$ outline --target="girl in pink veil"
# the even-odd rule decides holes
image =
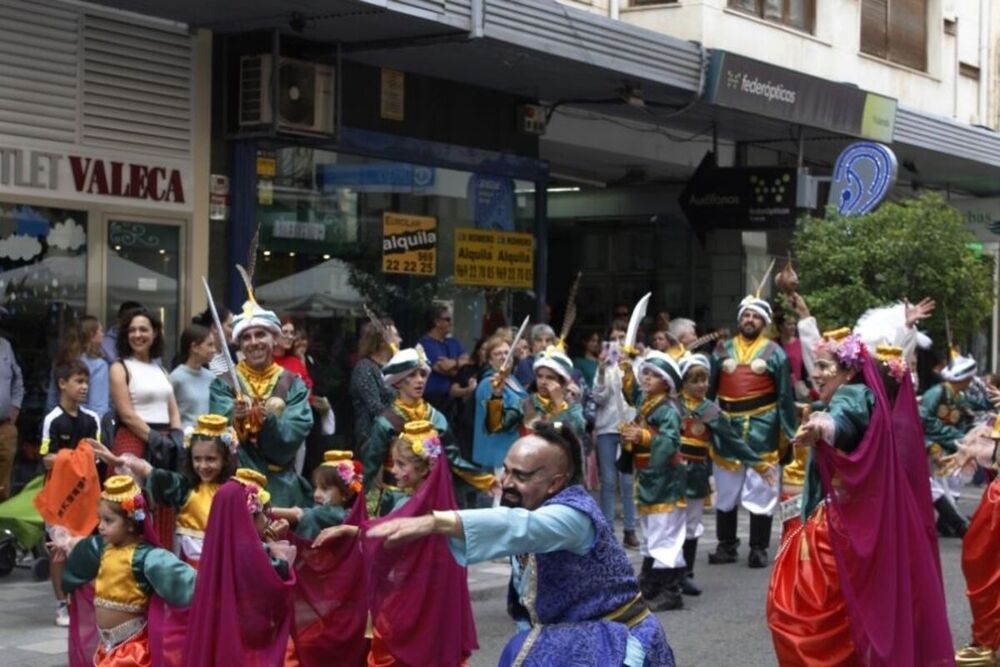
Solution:
[[[811,449],[803,503],[803,524],[783,543],[772,572],[766,614],[780,665],[894,667],[900,665],[941,666],[954,664],[936,544],[930,520],[929,478],[910,379],[899,349],[880,346],[878,360],[871,355],[860,339],[846,328],[826,333],[817,348],[814,379],[825,409],[812,414],[795,439]]]
[[[370,607],[374,633],[367,665],[371,667],[458,667],[466,664],[471,652],[478,648],[465,568],[456,563],[443,536],[431,536],[402,548],[387,550],[379,539],[365,539],[364,548],[370,571]],[[366,529],[390,518],[421,516],[436,510],[457,510],[449,465],[441,465],[442,444],[431,424],[425,420],[406,423],[403,434],[392,445],[393,473],[401,489],[412,491],[412,496],[399,492],[383,495],[383,507],[391,510],[388,517],[367,522]]]
[[[184,647],[183,667],[218,667],[232,665],[244,667],[271,667],[282,663],[292,625],[292,588],[295,582],[294,572],[289,566],[288,557],[280,547],[262,542],[268,530],[266,508],[270,495],[261,487],[267,482],[253,470],[239,469],[236,478],[222,485],[214,497],[208,522],[189,621],[189,628]]]

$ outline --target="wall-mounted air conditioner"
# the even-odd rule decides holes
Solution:
[[[244,128],[273,124],[273,100],[277,107],[277,126],[280,131],[314,134],[332,134],[334,128],[333,115],[334,93],[334,68],[326,65],[282,57],[279,61],[279,91],[276,97],[271,96],[273,59],[270,54],[253,55],[240,58],[239,127]]]

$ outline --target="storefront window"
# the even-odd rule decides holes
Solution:
[[[56,349],[59,333],[67,323],[85,314],[87,275],[87,212],[5,203],[0,203],[0,331],[11,343],[24,378],[25,394],[18,426],[22,441],[36,442],[40,422],[44,415],[51,360]]]
[[[110,220],[108,228],[107,313],[112,317],[125,301],[137,302],[157,315],[163,323],[165,342],[163,364],[169,365],[178,335],[179,277],[179,244],[180,230],[178,226],[119,220]]]
[[[533,230],[532,183],[443,168],[385,161],[307,148],[284,148],[267,155],[274,160],[274,178],[259,177],[257,220],[260,228],[255,280],[259,299],[280,313],[309,319],[329,319],[348,314],[360,314],[363,302],[394,316],[409,343],[424,332],[423,314],[434,300],[448,300],[455,305],[455,335],[469,348],[480,336],[487,287],[462,285],[456,278],[455,249],[457,229],[492,229],[511,232],[529,232]],[[394,253],[405,242],[418,251]],[[507,276],[494,279],[501,291]]]

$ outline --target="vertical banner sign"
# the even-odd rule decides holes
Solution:
[[[469,228],[458,228],[455,232],[454,278],[456,284],[495,287],[532,289],[534,276],[534,236],[528,233],[503,232]]]
[[[437,218],[385,212],[383,216],[383,273],[407,274],[425,276],[436,276],[437,229]]]

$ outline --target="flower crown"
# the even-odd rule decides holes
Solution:
[[[247,510],[252,515],[262,512],[265,504],[261,496],[260,488],[256,485],[251,483],[249,484],[245,484]]]
[[[903,352],[902,348],[892,345],[879,344],[876,347],[875,357],[878,361],[886,366],[890,376],[898,382],[902,382],[905,377],[909,372],[909,367],[906,361],[903,357]]]
[[[417,420],[406,424],[400,437],[404,442],[408,443],[413,454],[424,460],[435,460],[440,457],[443,451],[441,440],[438,433],[430,422],[425,420]]]
[[[867,355],[867,350],[860,336],[850,332],[850,328],[845,327],[823,333],[822,339],[814,346],[817,352],[824,351],[835,357],[841,366],[856,370],[860,370],[863,361]]]
[[[239,446],[239,442],[235,429],[229,425],[228,419],[220,415],[211,414],[199,415],[196,426],[189,426],[184,432],[184,439],[183,443],[185,448],[190,448],[193,436],[198,436],[206,438],[218,439],[229,450],[230,454],[235,454]]]
[[[101,495],[102,499],[119,504],[130,519],[139,522],[146,520],[146,503],[140,489],[131,477],[124,475],[114,475],[106,480]]]
[[[324,460],[321,466],[334,468],[339,478],[350,492],[356,494],[360,493],[362,489],[363,467],[361,462],[353,459],[353,452],[345,450],[329,450],[324,453]]]

